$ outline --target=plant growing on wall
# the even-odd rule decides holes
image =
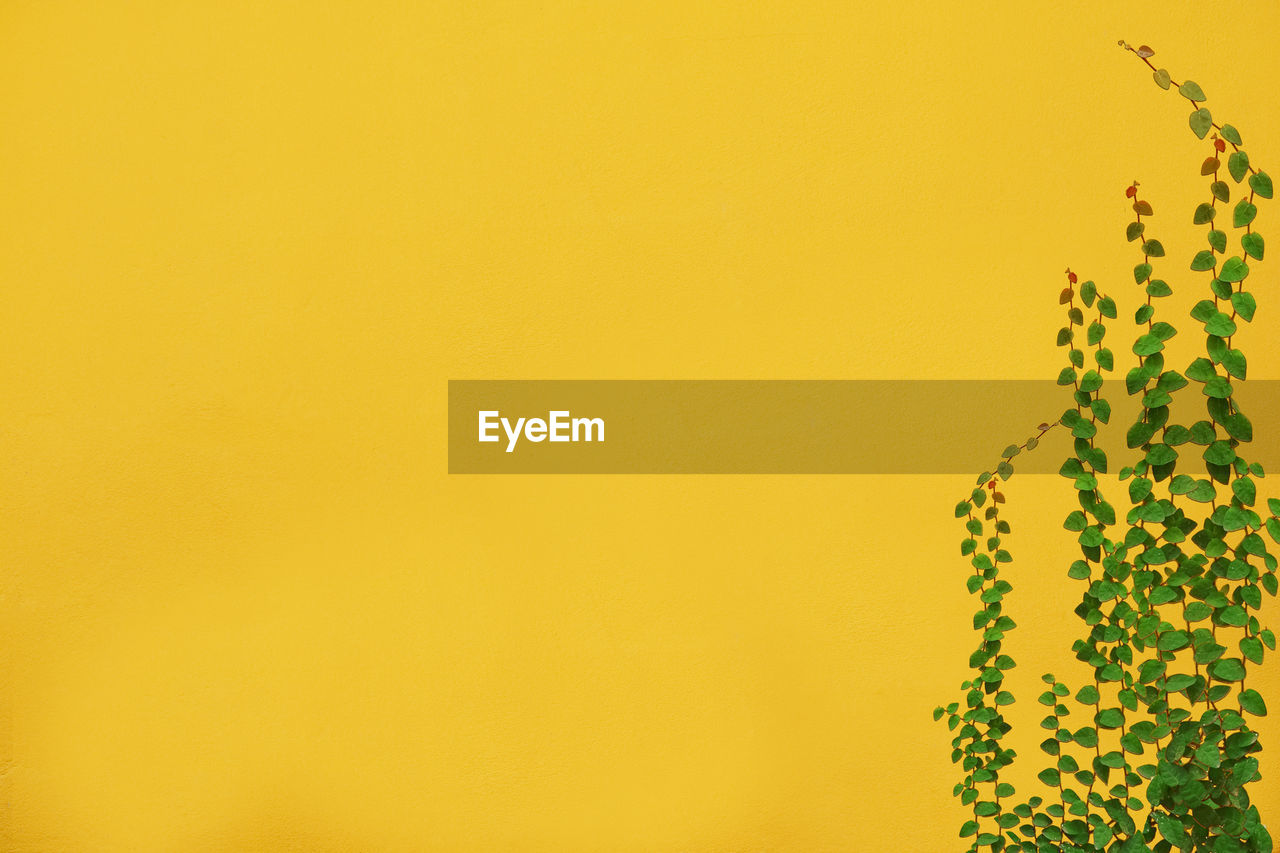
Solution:
[[[959,831],[971,850],[1270,853],[1273,842],[1249,793],[1257,785],[1259,741],[1250,721],[1267,713],[1266,702],[1250,681],[1277,641],[1257,617],[1264,594],[1277,595],[1277,560],[1266,539],[1280,544],[1280,500],[1257,496],[1264,469],[1247,457],[1254,429],[1234,395],[1248,372],[1239,337],[1257,308],[1249,277],[1264,255],[1266,242],[1256,229],[1257,201],[1273,197],[1272,178],[1251,163],[1238,130],[1214,118],[1201,87],[1154,65],[1152,49],[1119,43],[1149,67],[1156,84],[1190,102],[1189,128],[1208,150],[1198,170],[1207,187],[1191,218],[1205,230],[1205,245],[1186,264],[1168,261],[1165,246],[1148,228],[1154,212],[1136,182],[1125,190],[1135,215],[1124,231],[1140,258],[1132,274],[1139,297],[1133,353],[1137,363],[1124,376],[1125,392],[1140,399],[1140,413],[1125,435],[1133,458],[1118,471],[1122,499],[1104,495],[1099,481],[1111,463],[1095,438],[1112,417],[1103,378],[1115,371],[1115,356],[1107,344],[1108,322],[1118,318],[1117,302],[1069,270],[1060,298],[1068,317],[1056,340],[1069,358],[1057,381],[1072,390],[1072,404],[1056,423],[1042,423],[1034,436],[1005,450],[1000,461],[955,508],[967,531],[960,548],[972,567],[966,587],[980,602],[972,623],[981,640],[968,661],[974,674],[961,685],[963,699],[933,711],[954,733],[952,758],[964,774],[953,790],[971,814]],[[1059,470],[1077,493],[1079,506],[1062,525],[1076,536],[1080,554],[1066,572],[1082,591],[1075,611],[1084,626],[1071,651],[1093,674],[1084,684],[1069,684],[1044,674],[1041,795],[1022,798],[1005,776],[1015,758],[1003,709],[1016,700],[1003,682],[1015,663],[1003,646],[1015,623],[1003,606],[1012,588],[1000,571],[1012,559],[1003,542],[1011,527],[1001,515],[1001,484],[1013,475],[1013,460],[1058,426],[1072,434],[1074,451]],[[1164,277],[1197,279],[1204,291],[1186,327],[1204,338],[1203,354],[1182,368],[1165,363],[1165,343],[1179,332],[1161,305],[1174,291]],[[1172,420],[1174,397],[1186,422]]]

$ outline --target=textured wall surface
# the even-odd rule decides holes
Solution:
[[[1115,40],[1150,43],[1175,76],[1199,81],[1215,114],[1239,126],[1255,163],[1280,173],[1280,8],[1193,3],[681,2],[0,3],[0,848],[17,851],[437,850],[715,852],[958,849],[947,733],[929,712],[955,695],[973,639],[953,508],[969,477],[450,477],[446,472],[446,381],[451,378],[1051,378],[1060,369],[1058,292],[1068,264],[1116,295],[1124,338],[1136,299],[1123,186],[1142,180],[1183,317],[1205,282],[1180,270],[1202,239],[1189,214],[1206,193],[1185,111]],[[1025,758],[1036,758],[1039,673],[1070,677],[1072,539],[1058,527],[1072,500],[1062,480],[1023,476],[1009,484],[1017,706]],[[1258,265],[1259,318],[1242,339],[1255,377],[1280,378],[1275,259]],[[1262,808],[1280,822],[1280,726],[1265,723]],[[1280,672],[1253,684],[1280,710]],[[991,454],[1021,436],[991,435]]]

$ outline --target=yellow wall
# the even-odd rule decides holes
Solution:
[[[444,473],[447,378],[1031,378],[1057,375],[1057,293],[1069,264],[1120,298],[1123,335],[1135,300],[1123,185],[1140,178],[1179,269],[1202,239],[1190,225],[1204,148],[1186,128],[1185,110],[1115,40],[1148,41],[1176,76],[1200,81],[1215,112],[1240,126],[1254,161],[1280,173],[1280,7],[1177,3],[699,3],[7,3],[0,5],[0,535],[4,850],[931,851],[958,848],[947,732],[928,713],[955,695],[972,640],[953,508],[967,477],[452,477]],[[1036,761],[1036,676],[1065,656],[1074,631],[1064,484],[1043,476],[1010,483],[1014,596],[1023,757]],[[1259,265],[1262,311],[1246,338],[1254,377],[1280,378],[1274,262]],[[1267,780],[1279,775],[1280,727],[1267,723]],[[1280,785],[1259,794],[1275,832]],[[1280,710],[1276,668],[1258,688]]]

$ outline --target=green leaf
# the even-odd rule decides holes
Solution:
[[[1259,170],[1253,174],[1249,180],[1249,184],[1254,193],[1260,197],[1270,199],[1273,195],[1273,188],[1272,181],[1268,174]]]
[[[1267,716],[1267,708],[1262,696],[1255,689],[1246,689],[1240,693],[1239,698],[1240,707],[1245,711],[1255,716],[1262,717]]]
[[[1241,241],[1242,247],[1247,255],[1257,260],[1262,260],[1265,252],[1265,242],[1263,236],[1255,232],[1251,232],[1242,236]]]
[[[1235,333],[1237,326],[1230,316],[1222,312],[1218,312],[1205,323],[1205,329],[1208,334],[1221,338],[1229,337]]]
[[[1206,351],[1210,358],[1216,363],[1220,363],[1223,355],[1226,351],[1228,347],[1225,338],[1212,334],[1208,334],[1206,338]]]
[[[1199,225],[1209,223],[1215,218],[1217,210],[1215,206],[1208,203],[1200,203],[1197,207],[1193,215],[1193,224]]]
[[[1201,322],[1206,322],[1218,312],[1217,304],[1212,300],[1205,299],[1198,302],[1192,309],[1190,313],[1191,317]]]
[[[974,815],[981,817],[993,816],[999,812],[999,807],[994,801],[984,801],[976,804],[974,808]]]
[[[1230,186],[1223,181],[1215,181],[1210,186],[1211,193],[1216,199],[1225,203],[1230,200]]]
[[[1171,78],[1169,72],[1165,69],[1162,68],[1157,70],[1153,73],[1153,78],[1156,84],[1163,89],[1169,89],[1171,84]]]
[[[1137,448],[1148,442],[1154,434],[1156,428],[1152,423],[1146,422],[1137,422],[1130,427],[1126,434],[1126,439],[1127,447],[1132,448]]]
[[[1131,501],[1136,504],[1141,502],[1152,492],[1154,485],[1152,480],[1140,477],[1136,477],[1130,481],[1128,489]]]
[[[1165,256],[1165,251],[1162,244],[1157,240],[1152,239],[1146,242],[1142,245],[1142,250],[1145,255],[1152,257],[1161,257]]]
[[[1242,380],[1247,377],[1247,361],[1245,355],[1240,350],[1229,349],[1223,356],[1222,362],[1229,375]]]
[[[1181,822],[1175,818],[1160,812],[1154,812],[1155,820],[1161,836],[1171,844],[1181,850],[1190,850],[1191,843]]]
[[[1188,382],[1186,378],[1176,370],[1168,370],[1161,374],[1157,382],[1157,387],[1166,391],[1174,391],[1187,386]]]
[[[1114,300],[1107,295],[1099,299],[1098,306],[1099,313],[1106,318],[1115,319],[1117,316],[1117,309]]]
[[[1130,243],[1142,235],[1145,229],[1145,223],[1138,221],[1133,221],[1128,224],[1126,228],[1126,238]]]
[[[1242,606],[1238,605],[1231,605],[1219,611],[1218,619],[1222,624],[1234,627],[1242,627],[1246,625],[1248,620],[1247,614]]]
[[[1208,132],[1212,126],[1212,117],[1210,111],[1206,108],[1201,107],[1189,115],[1189,126],[1199,139],[1204,139]]]
[[[1196,761],[1205,766],[1212,768],[1220,767],[1221,757],[1217,743],[1210,741],[1206,741],[1196,750],[1195,755]]]
[[[1213,501],[1216,497],[1216,490],[1211,481],[1205,479],[1197,480],[1195,487],[1191,491],[1187,493],[1187,497],[1192,500],[1203,503],[1208,503]]]
[[[1190,269],[1194,271],[1204,271],[1213,269],[1216,264],[1213,252],[1208,250],[1202,250],[1196,254],[1191,263]]]
[[[1123,712],[1117,708],[1108,708],[1102,710],[1097,716],[1097,722],[1100,727],[1110,729],[1114,729],[1119,728],[1124,725],[1125,719]]]
[[[1213,610],[1207,603],[1196,601],[1188,604],[1185,611],[1185,617],[1188,622],[1196,622],[1207,618],[1212,614]]]
[[[1232,389],[1230,384],[1226,377],[1216,376],[1205,383],[1204,394],[1212,398],[1225,399],[1230,397],[1232,393]]]
[[[1228,506],[1221,509],[1220,522],[1225,531],[1230,532],[1247,528],[1249,517],[1244,510],[1235,506]],[[1243,614],[1243,608],[1239,608],[1237,613],[1237,605],[1233,605],[1222,612],[1221,620],[1226,624],[1232,624],[1238,627],[1242,627],[1248,619]],[[1242,595],[1247,592],[1248,588],[1240,590]]]
[[[1249,275],[1249,269],[1246,263],[1239,257],[1233,256],[1225,261],[1218,276],[1221,280],[1230,283],[1236,283],[1244,280]]]
[[[1189,80],[1181,84],[1178,90],[1179,93],[1190,100],[1198,102],[1203,102],[1207,100],[1205,95],[1200,86],[1193,81]],[[1202,139],[1204,134],[1201,134]]]
[[[1098,760],[1103,765],[1114,769],[1123,767],[1124,763],[1124,758],[1122,753],[1118,751],[1112,751],[1102,755]]]
[[[1212,248],[1219,253],[1225,253],[1227,242],[1225,232],[1216,229],[1208,232],[1207,239]]]
[[[1147,263],[1135,265],[1133,272],[1134,278],[1136,283],[1141,284],[1147,281],[1150,277],[1153,269],[1151,264]]]
[[[1153,334],[1148,333],[1141,336],[1135,343],[1132,349],[1134,353],[1140,356],[1147,356],[1152,355],[1163,350],[1164,346],[1160,339]]]
[[[1231,437],[1243,442],[1251,442],[1253,438],[1252,423],[1242,412],[1234,412],[1221,419],[1221,423]]]
[[[1237,129],[1231,125],[1227,124],[1222,126],[1221,131],[1221,136],[1228,142],[1234,145],[1243,145],[1242,140]]]
[[[1248,322],[1252,320],[1256,310],[1256,299],[1248,292],[1241,291],[1232,294],[1230,301],[1237,314]]]
[[[1185,371],[1186,377],[1201,382],[1206,382],[1216,376],[1216,372],[1211,362],[1207,358],[1199,357]]]
[[[1209,665],[1208,672],[1214,680],[1228,682],[1238,682],[1245,678],[1246,670],[1242,661],[1235,658],[1222,658]]]
[[[1096,687],[1092,685],[1086,685],[1079,690],[1075,698],[1079,703],[1087,705],[1094,705],[1099,701],[1100,695]]]
[[[1139,667],[1139,683],[1148,684],[1154,681],[1164,674],[1167,669],[1167,665],[1164,661],[1158,660],[1147,660]],[[1160,587],[1157,589],[1169,589],[1166,587]]]
[[[1233,211],[1233,225],[1237,228],[1244,227],[1252,223],[1256,216],[1257,212],[1257,206],[1246,200],[1241,200],[1235,207]]]
[[[1234,180],[1238,183],[1242,181],[1247,173],[1249,168],[1249,159],[1247,154],[1243,151],[1236,151],[1228,158],[1228,170]]]

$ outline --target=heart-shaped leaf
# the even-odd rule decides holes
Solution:
[[[1255,716],[1267,716],[1267,708],[1262,696],[1255,690],[1250,688],[1242,691],[1239,695],[1239,704],[1242,710]]]
[[[1234,227],[1240,228],[1248,225],[1255,219],[1257,212],[1257,207],[1246,200],[1241,200],[1235,207],[1233,213],[1233,221]]]
[[[1228,164],[1228,170],[1234,180],[1238,183],[1243,180],[1245,175],[1249,169],[1249,159],[1247,153],[1243,151],[1236,151],[1229,157]]]
[[[1246,263],[1240,257],[1232,257],[1224,262],[1218,276],[1223,281],[1230,283],[1234,283],[1242,281],[1249,275],[1249,269]]]
[[[1226,352],[1223,357],[1222,362],[1229,375],[1242,380],[1247,377],[1247,358],[1241,351],[1232,349]]]
[[[1200,102],[1207,100],[1205,95],[1200,86],[1193,81],[1189,80],[1181,84],[1178,90],[1180,94],[1193,101]]]
[[[1249,180],[1249,184],[1254,193],[1263,198],[1272,198],[1273,194],[1273,186],[1271,178],[1264,172],[1260,171],[1253,174]]]
[[[1212,126],[1212,117],[1210,111],[1205,108],[1201,108],[1190,114],[1189,121],[1189,125],[1198,138],[1203,140]]]
[[[1242,247],[1247,254],[1257,260],[1262,260],[1264,255],[1265,247],[1265,242],[1263,237],[1259,234],[1255,232],[1251,232],[1242,236],[1241,241]]]
[[[1254,297],[1250,292],[1243,291],[1232,294],[1230,301],[1237,314],[1246,321],[1251,321],[1255,315],[1256,309],[1256,301]]]
[[[1219,312],[1205,323],[1205,329],[1208,334],[1223,338],[1229,337],[1234,334],[1237,328],[1235,322],[1225,313]]]
[[[1212,269],[1216,264],[1212,251],[1206,250],[1202,250],[1196,254],[1191,263],[1190,270],[1197,271],[1204,271]]]

